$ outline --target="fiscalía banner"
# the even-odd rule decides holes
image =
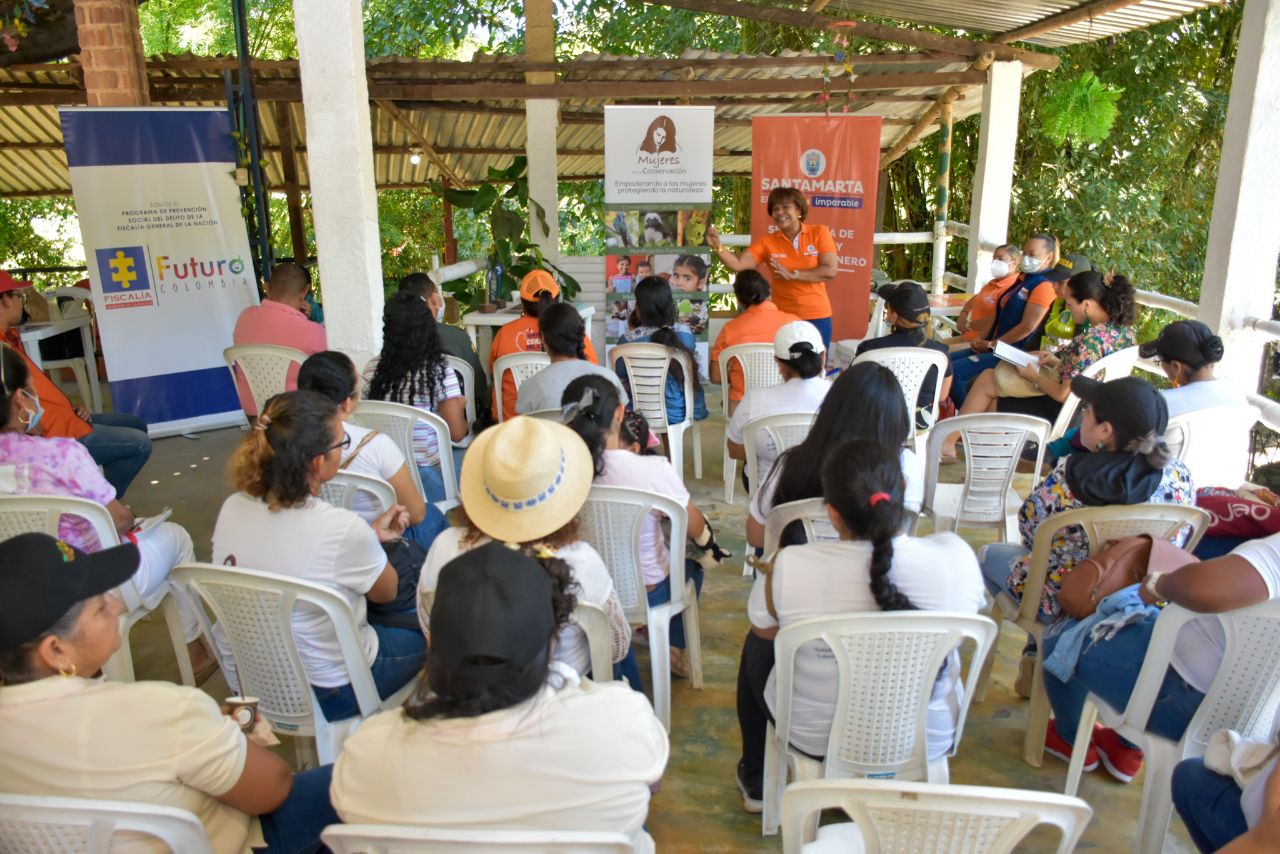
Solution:
[[[790,186],[800,191],[808,202],[807,224],[825,225],[833,235],[839,261],[839,273],[826,284],[833,312],[833,340],[864,337],[868,326],[881,126],[880,117],[787,114],[752,118],[752,241],[757,241],[776,228],[767,211],[767,199],[771,189]]]
[[[259,300],[235,174],[237,157],[229,116],[224,108],[60,108],[62,129],[114,408],[146,419],[154,436],[241,424],[243,415],[223,356],[239,313]]]
[[[605,159],[605,205],[611,210],[651,209],[655,205],[672,209],[711,205],[712,193],[715,107],[638,105],[634,106],[606,106],[604,111]]]

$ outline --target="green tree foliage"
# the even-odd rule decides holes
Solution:
[[[1103,84],[1092,71],[1086,71],[1068,85],[1061,88],[1045,101],[1042,132],[1050,140],[1061,147],[1069,139],[1078,144],[1095,144],[1103,142],[1110,133],[1118,114],[1117,103],[1124,89]]]
[[[0,269],[68,266],[83,262],[82,258],[76,259],[75,254],[83,254],[79,248],[79,235],[75,219],[74,207],[69,196],[56,198],[6,199],[0,202]],[[43,287],[70,285],[83,276],[78,273],[63,274],[43,274],[37,277],[37,284]]]

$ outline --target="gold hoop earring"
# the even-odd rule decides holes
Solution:
[[[76,665],[72,664],[69,671],[61,669],[57,670],[59,675],[64,678],[70,678],[76,676],[77,672]]]

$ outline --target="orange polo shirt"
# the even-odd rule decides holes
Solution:
[[[68,398],[48,376],[34,364],[23,348],[18,330],[12,327],[4,335],[4,341],[23,357],[30,372],[34,388],[44,410],[39,426],[40,433],[46,437],[79,439],[92,431],[92,426],[76,415]]]
[[[496,360],[503,356],[521,352],[542,352],[541,337],[537,318],[524,315],[499,328],[493,339],[489,360],[489,366],[491,374]],[[503,413],[507,418],[515,415],[518,393],[513,377],[509,373],[502,379]],[[593,364],[599,364],[599,360],[588,333],[584,337],[586,358]],[[494,415],[497,415],[497,387],[494,383],[493,396]]]
[[[736,317],[727,322],[717,338],[710,352],[710,363],[716,363],[722,351],[731,346],[750,343],[772,343],[779,329],[786,324],[801,319],[794,315],[782,311],[771,301],[767,301],[749,307]],[[741,400],[744,395],[744,377],[741,365],[735,358],[728,366],[730,388],[729,400]]]
[[[970,327],[977,321],[995,317],[997,300],[1003,293],[1017,281],[1018,273],[1014,272],[1003,278],[990,280],[970,301],[968,316]],[[976,340],[980,337],[978,332],[971,328],[962,334],[963,340],[970,341]]]
[[[810,271],[819,265],[819,255],[823,253],[835,253],[837,249],[832,234],[826,226],[802,224],[794,244],[780,230],[767,234],[750,246],[748,251],[755,257],[760,272],[770,280],[773,301],[779,309],[806,320],[830,317],[833,313],[824,282],[805,282],[777,279],[769,262],[776,259],[783,268],[795,271]]]

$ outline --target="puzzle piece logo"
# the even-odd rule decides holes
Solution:
[[[144,246],[97,248],[96,255],[105,304],[108,309],[152,305],[153,301]]]

